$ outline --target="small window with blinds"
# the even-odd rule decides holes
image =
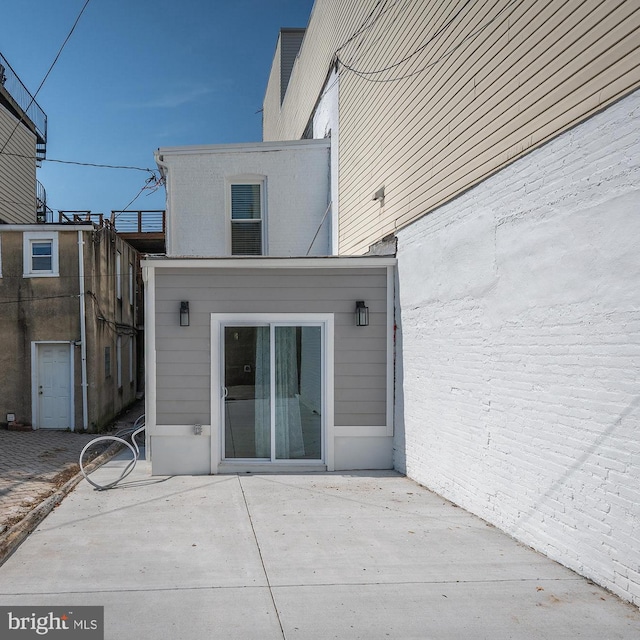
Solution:
[[[231,184],[231,255],[263,255],[263,233],[262,186],[259,182],[247,184]]]

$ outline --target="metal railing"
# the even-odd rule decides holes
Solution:
[[[88,210],[59,210],[56,223],[60,224],[69,223],[83,223],[90,222],[100,226],[110,226],[110,221],[101,213],[94,213]]]
[[[47,125],[47,117],[43,110],[32,95],[21,81],[18,76],[4,56],[0,52],[0,84],[30,120],[34,126],[37,139],[37,155],[39,160],[44,159],[46,153]]]
[[[152,210],[120,211],[112,210],[111,215],[111,222],[113,226],[118,233],[165,233],[165,210]]]
[[[36,179],[36,211],[37,221],[40,223],[44,223],[48,222],[49,213],[54,213],[47,207],[47,196],[45,187]]]

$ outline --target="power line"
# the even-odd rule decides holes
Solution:
[[[0,304],[15,304],[24,302],[46,300],[68,298],[79,298],[79,294],[68,294],[66,295],[44,296],[40,296],[27,298],[23,298],[15,300],[4,300],[0,299]]]
[[[47,72],[44,77],[35,93],[32,97],[30,102],[25,110],[25,114],[34,102],[37,96],[58,60],[64,48],[69,40],[75,29],[90,0],[86,0],[72,27],[57,53]],[[0,154],[3,153],[6,147],[12,138],[20,124],[24,121],[22,116],[21,116],[8,138],[0,150]]]
[[[88,279],[104,278],[105,279],[110,278],[114,278],[118,275],[114,272],[115,273],[105,273],[85,274],[83,278]],[[8,275],[3,273],[1,280],[16,279],[23,279],[25,274],[13,275]],[[55,276],[56,279],[77,279],[80,277],[77,275],[66,275],[60,274]]]
[[[116,210],[119,212],[113,216],[114,222],[121,214],[126,213],[127,209],[136,201],[145,190],[152,190],[148,195],[158,190],[163,183],[163,178],[156,178],[155,174],[152,174],[145,182],[143,186],[133,199],[121,210]],[[151,182],[155,183],[151,186],[149,186]]]
[[[399,64],[422,50],[432,39],[404,59],[385,68],[372,71],[363,71],[355,69],[344,63],[336,56],[337,60],[342,67],[365,80],[375,83],[383,83],[394,82],[409,78],[419,74],[435,66],[450,56],[464,45],[468,41],[476,36],[487,28],[498,19],[500,15],[516,2],[516,0],[511,0],[508,4],[498,11],[498,13],[484,24],[464,38],[458,43],[443,53],[439,58],[412,72],[392,78],[379,79],[367,77],[370,75],[380,73],[394,68]]]
[[[462,12],[473,0],[466,0],[462,6],[454,13],[452,17],[439,28],[428,40],[415,50],[400,60],[384,68],[378,70],[368,71],[357,70],[340,60],[338,61],[347,69],[362,76],[367,75],[371,75],[381,73],[392,69],[402,64],[417,55],[434,41],[459,17]]]
[[[147,169],[138,169],[142,171],[148,171],[152,174],[147,180],[142,188],[131,202],[122,210],[116,210],[124,214],[128,208],[141,195],[144,190],[151,190],[150,195],[159,189],[164,183],[163,179],[156,177],[156,173]],[[0,198],[1,203],[17,205],[28,207],[32,207],[34,203],[33,202],[27,203],[27,202],[11,200],[3,198]],[[49,209],[54,210],[54,209],[61,210],[60,208],[47,205]],[[107,168],[136,168],[134,167],[122,167],[110,166]],[[150,182],[154,182],[154,186],[149,186]],[[101,165],[90,165],[93,166],[103,166]]]
[[[382,4],[382,0],[378,0],[378,1],[372,10],[369,14],[353,34],[336,50],[336,54],[361,34],[373,27],[373,26],[385,12],[383,4],[379,14],[374,19],[373,16],[378,7]],[[367,24],[370,20],[372,21],[368,24]]]
[[[132,165],[115,165],[100,163],[95,163],[57,159],[45,158],[41,161],[90,167],[128,170],[133,170],[151,173],[153,174],[158,173],[158,169],[152,169],[134,166]],[[0,152],[3,155],[16,157],[33,160],[40,160],[36,156],[7,152]]]

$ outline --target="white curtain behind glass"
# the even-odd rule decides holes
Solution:
[[[303,441],[299,399],[299,381],[296,327],[275,327],[275,356],[276,367],[275,374],[275,420],[276,442],[276,459],[292,459],[304,457],[304,445]]]
[[[256,457],[261,458],[271,458],[270,415],[270,327],[257,327],[255,370],[255,435]]]

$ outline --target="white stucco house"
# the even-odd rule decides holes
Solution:
[[[142,261],[146,300],[146,418],[148,445],[154,474],[198,474],[279,469],[314,470],[391,468],[393,463],[393,290],[395,258],[389,257],[339,257],[331,255],[330,145],[328,140],[305,140],[289,142],[162,148],[155,154],[167,184],[167,254]]]
[[[166,255],[173,257],[216,257],[245,255],[289,257],[330,255],[330,220],[331,191],[329,187],[330,140],[299,140],[274,143],[251,143],[161,148],[155,154],[156,162],[165,176],[167,188],[166,241]]]

